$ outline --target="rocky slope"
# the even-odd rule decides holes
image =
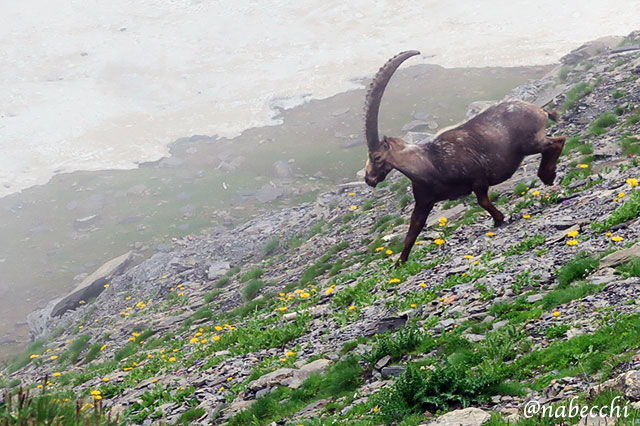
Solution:
[[[406,231],[412,204],[409,182],[398,174],[374,191],[358,181],[319,196],[315,202],[260,217],[230,232],[222,229],[175,240],[172,247],[106,281],[85,283],[104,288],[95,298],[61,305],[75,308],[51,319],[50,310],[31,319],[37,339],[25,354],[4,366],[0,386],[39,388],[56,396],[57,404],[79,404],[78,411],[104,410],[97,422],[108,422],[105,414],[128,423],[335,424],[504,424],[520,420],[527,401],[561,405],[576,395],[583,401],[599,401],[619,395],[631,404],[640,400],[640,351],[640,243],[640,199],[638,157],[640,153],[640,51],[607,49],[596,54],[573,54],[554,75],[517,89],[509,96],[543,104],[550,102],[563,113],[560,123],[551,123],[549,134],[570,137],[558,167],[557,185],[545,188],[535,176],[539,159],[530,156],[512,179],[492,189],[492,198],[509,219],[503,227],[493,230],[490,217],[470,197],[436,206],[408,264],[394,270],[391,266]],[[429,134],[411,133],[412,140],[428,138]],[[637,43],[637,34],[631,35],[626,45]]]

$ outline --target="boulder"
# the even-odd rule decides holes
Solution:
[[[104,285],[108,283],[112,278],[122,273],[129,265],[133,256],[132,252],[130,251],[122,255],[105,263],[93,273],[87,277],[70,293],[57,302],[50,312],[51,317],[59,316],[70,310],[77,308],[81,301],[86,301],[91,298],[96,297],[104,290]]]
[[[280,386],[287,386],[293,389],[299,388],[306,379],[314,373],[322,373],[331,362],[329,359],[319,359],[305,365],[298,369],[294,368],[288,368],[284,367],[268,373],[257,379],[251,382],[247,386],[247,391],[256,393],[262,389]]]
[[[633,402],[640,401],[640,371],[635,370],[631,370],[621,374],[615,378],[606,381],[589,389],[589,395],[594,396],[605,391],[616,391],[622,393],[625,399]]]
[[[455,410],[448,413],[429,423],[428,426],[478,426],[487,423],[491,417],[489,413],[477,408],[470,407],[468,408],[459,410]]]
[[[599,267],[601,269],[608,267],[616,266],[625,262],[635,257],[640,257],[640,243],[637,243],[632,246],[626,249],[620,250],[612,253],[608,255],[601,259]]]
[[[219,261],[211,264],[208,270],[207,275],[209,280],[215,280],[223,276],[230,268],[230,263],[225,261]]]

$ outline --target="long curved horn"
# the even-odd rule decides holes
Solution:
[[[376,150],[379,144],[378,129],[378,116],[381,99],[385,89],[392,75],[402,62],[411,57],[421,53],[418,51],[413,50],[411,51],[405,51],[398,54],[387,61],[380,69],[370,84],[365,103],[365,135],[369,151]]]

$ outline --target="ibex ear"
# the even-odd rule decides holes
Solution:
[[[381,142],[381,148],[385,150],[388,150],[389,148],[389,142],[386,136],[384,136]]]

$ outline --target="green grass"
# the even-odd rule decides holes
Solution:
[[[565,65],[564,67],[563,65],[558,73],[558,78],[560,82],[565,82],[567,78],[568,74],[571,70],[572,68],[568,66]]]
[[[544,244],[545,240],[544,235],[539,234],[532,237],[528,238],[513,246],[512,246],[504,252],[504,256],[520,255],[527,252],[540,245]]]
[[[625,277],[640,277],[640,258],[634,258],[618,266],[616,270]]]
[[[265,244],[263,248],[263,252],[265,256],[269,256],[273,254],[278,248],[280,244],[280,240],[278,237],[274,237],[265,243]]]
[[[58,357],[58,362],[61,363],[67,361],[72,364],[76,363],[78,360],[82,351],[88,348],[88,342],[91,338],[91,336],[87,334],[81,335],[74,339],[69,345],[68,349],[64,352]]]
[[[254,268],[241,275],[240,280],[242,283],[246,282],[250,280],[257,279],[261,278],[264,274],[264,270],[261,268]]]
[[[216,289],[211,291],[207,293],[204,297],[204,301],[207,303],[212,303],[210,302],[216,298],[216,297],[222,293],[222,290],[219,288]]]
[[[328,397],[336,398],[342,395],[351,394],[362,382],[362,369],[355,357],[349,357],[338,362],[329,368],[325,375],[315,374],[306,379],[298,389],[292,390],[287,387],[279,387],[264,397],[257,399],[248,409],[241,412],[230,419],[228,425],[235,426],[262,425],[281,421],[315,400]]]
[[[191,408],[186,411],[180,415],[176,422],[177,425],[187,425],[203,416],[206,413],[204,409],[200,408]]]
[[[618,89],[617,89],[611,93],[611,96],[615,99],[619,99],[627,95],[626,93]]]
[[[83,364],[87,364],[96,359],[99,354],[102,344],[100,343],[94,343],[89,349],[85,355],[83,359]]]
[[[625,122],[625,125],[628,126],[634,125],[639,122],[640,122],[640,114],[636,113],[628,118]]]
[[[576,102],[593,91],[593,87],[589,83],[583,82],[578,84],[568,91],[566,95],[565,100],[560,110],[561,113],[564,113],[575,106]]]
[[[79,412],[77,405],[82,408],[82,401],[77,401],[75,395],[69,392],[62,393],[54,392],[46,392],[32,393],[20,389],[16,391],[4,390],[3,402],[0,406],[0,417],[3,425],[55,425],[82,426],[86,425],[105,426],[114,426],[122,424],[119,418],[107,417],[100,403],[89,403],[89,408]],[[68,402],[63,402],[66,398]]]
[[[393,334],[388,332],[376,336],[374,345],[370,352],[366,356],[367,361],[372,365],[385,356],[390,355],[393,360],[397,360],[403,355],[420,348],[419,352],[427,352],[435,346],[435,340],[427,333],[418,329],[417,327],[411,327],[407,326],[400,329],[397,333]]]
[[[7,372],[12,373],[20,369],[29,363],[32,355],[41,355],[44,351],[45,339],[38,339],[29,344],[29,345],[23,353],[17,356],[8,362],[7,368]]]
[[[243,290],[243,295],[244,299],[248,301],[252,300],[256,297],[259,292],[266,284],[262,281],[257,279],[253,279],[248,282],[245,286]]]
[[[575,280],[582,278],[586,276],[598,267],[599,261],[597,258],[590,256],[585,252],[581,252],[571,261],[562,266],[556,271],[556,275],[558,282],[558,287],[561,289],[566,287]]]
[[[606,129],[617,123],[618,120],[616,114],[612,113],[604,113],[597,118],[589,127],[589,133],[592,135],[600,135],[606,133]]]
[[[640,191],[633,191],[629,199],[615,209],[609,217],[602,222],[594,222],[591,226],[594,231],[599,232],[605,231],[618,224],[626,222],[636,218],[640,215]]]
[[[629,134],[624,134],[619,142],[622,148],[623,155],[629,156],[636,155],[634,156],[640,155],[640,144],[637,137]]]

